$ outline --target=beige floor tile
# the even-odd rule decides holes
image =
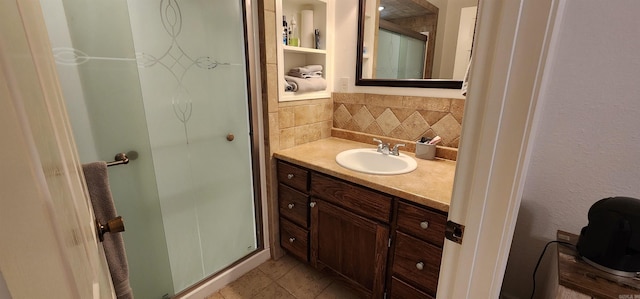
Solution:
[[[225,299],[241,299],[252,298],[258,294],[269,285],[274,282],[259,269],[254,269],[235,281],[220,290],[220,292]]]
[[[286,290],[277,284],[276,283],[272,283],[261,291],[255,296],[251,298],[254,299],[297,299]]]
[[[220,292],[215,292],[217,293],[214,293],[204,298],[207,299],[225,299]]]
[[[301,264],[295,267],[282,277],[276,281],[277,283],[288,291],[297,298],[314,298],[322,292],[333,280],[333,278],[304,264]]]
[[[280,260],[275,261],[271,259],[268,261],[260,265],[258,268],[269,277],[275,281],[279,279],[296,266],[302,263],[290,256],[286,255],[279,259]]]
[[[348,287],[343,283],[337,280],[336,280],[324,290],[321,294],[316,297],[316,299],[355,299],[362,298],[358,294]]]

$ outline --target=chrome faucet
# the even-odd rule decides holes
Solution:
[[[378,143],[377,148],[377,152],[379,152],[385,155],[387,155],[390,153],[390,149],[389,148],[390,144],[388,143],[384,143],[382,140],[374,138],[373,141],[377,142]]]
[[[379,139],[374,138],[373,141],[377,142],[378,143],[377,148],[377,152],[379,152],[385,155],[392,155],[399,156],[399,147],[403,147],[406,145],[404,144],[397,144],[393,146],[394,147],[390,149],[390,145],[389,143],[385,143]]]

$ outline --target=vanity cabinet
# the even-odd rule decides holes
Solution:
[[[364,297],[379,298],[434,298],[437,288],[447,214],[381,192],[282,161],[277,162],[280,221],[280,243],[287,252],[319,269],[324,269],[339,275]]]
[[[278,68],[279,101],[288,101],[325,98],[329,98],[333,89],[333,50],[334,12],[334,0],[276,0],[276,33]],[[327,88],[321,91],[305,92],[291,92],[284,89],[285,83],[284,76],[292,68],[305,66],[308,65],[323,65],[323,77],[327,83]],[[316,49],[314,38],[309,36],[301,36],[304,27],[302,11],[313,11],[313,29],[318,29],[320,33],[320,46]],[[283,35],[285,29],[283,25],[283,15],[289,25],[294,17],[297,24],[296,32],[291,32],[299,38],[299,46],[285,45]]]

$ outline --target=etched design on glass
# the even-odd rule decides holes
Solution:
[[[90,56],[82,51],[74,48],[66,47],[56,47],[52,48],[53,56],[57,64],[66,65],[80,65],[85,63],[91,60],[100,60],[123,61],[136,61],[136,59],[130,58],[120,58],[104,57],[100,57]]]
[[[177,84],[175,88],[171,99],[174,112],[177,118],[183,125],[187,145],[189,142],[189,137],[187,124],[191,117],[193,109],[191,96],[188,90],[183,84],[184,78],[188,71],[194,67],[206,70],[211,70],[221,65],[238,65],[225,62],[219,62],[208,56],[204,56],[193,58],[182,48],[177,39],[182,31],[182,16],[180,8],[176,0],[160,0],[160,13],[162,25],[166,32],[171,38],[171,43],[163,53],[158,57],[146,52],[135,52],[135,58],[124,58],[100,57],[90,56],[81,50],[69,47],[57,47],[52,49],[54,58],[57,64],[75,66],[83,64],[91,60],[136,61],[138,68],[148,68],[160,65],[166,69],[174,78]]]
[[[160,57],[156,58],[154,55],[142,52],[136,54],[139,67],[144,68],[152,67],[158,64],[162,66],[173,75],[177,83],[172,99],[172,103],[174,112],[179,121],[183,123],[187,145],[189,142],[189,138],[187,124],[192,114],[192,100],[188,91],[183,85],[183,80],[186,73],[194,66],[203,69],[211,70],[220,65],[230,65],[230,63],[221,63],[212,59],[208,56],[204,57],[192,58],[189,54],[185,52],[176,39],[182,31],[182,16],[180,8],[176,0],[162,0],[160,3],[160,11],[162,24],[165,30],[171,38],[171,44]]]

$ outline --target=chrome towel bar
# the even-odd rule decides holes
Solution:
[[[126,154],[127,153],[119,153],[114,157],[115,161],[109,162],[107,162],[107,167],[118,165],[125,164],[129,163],[129,159]]]

